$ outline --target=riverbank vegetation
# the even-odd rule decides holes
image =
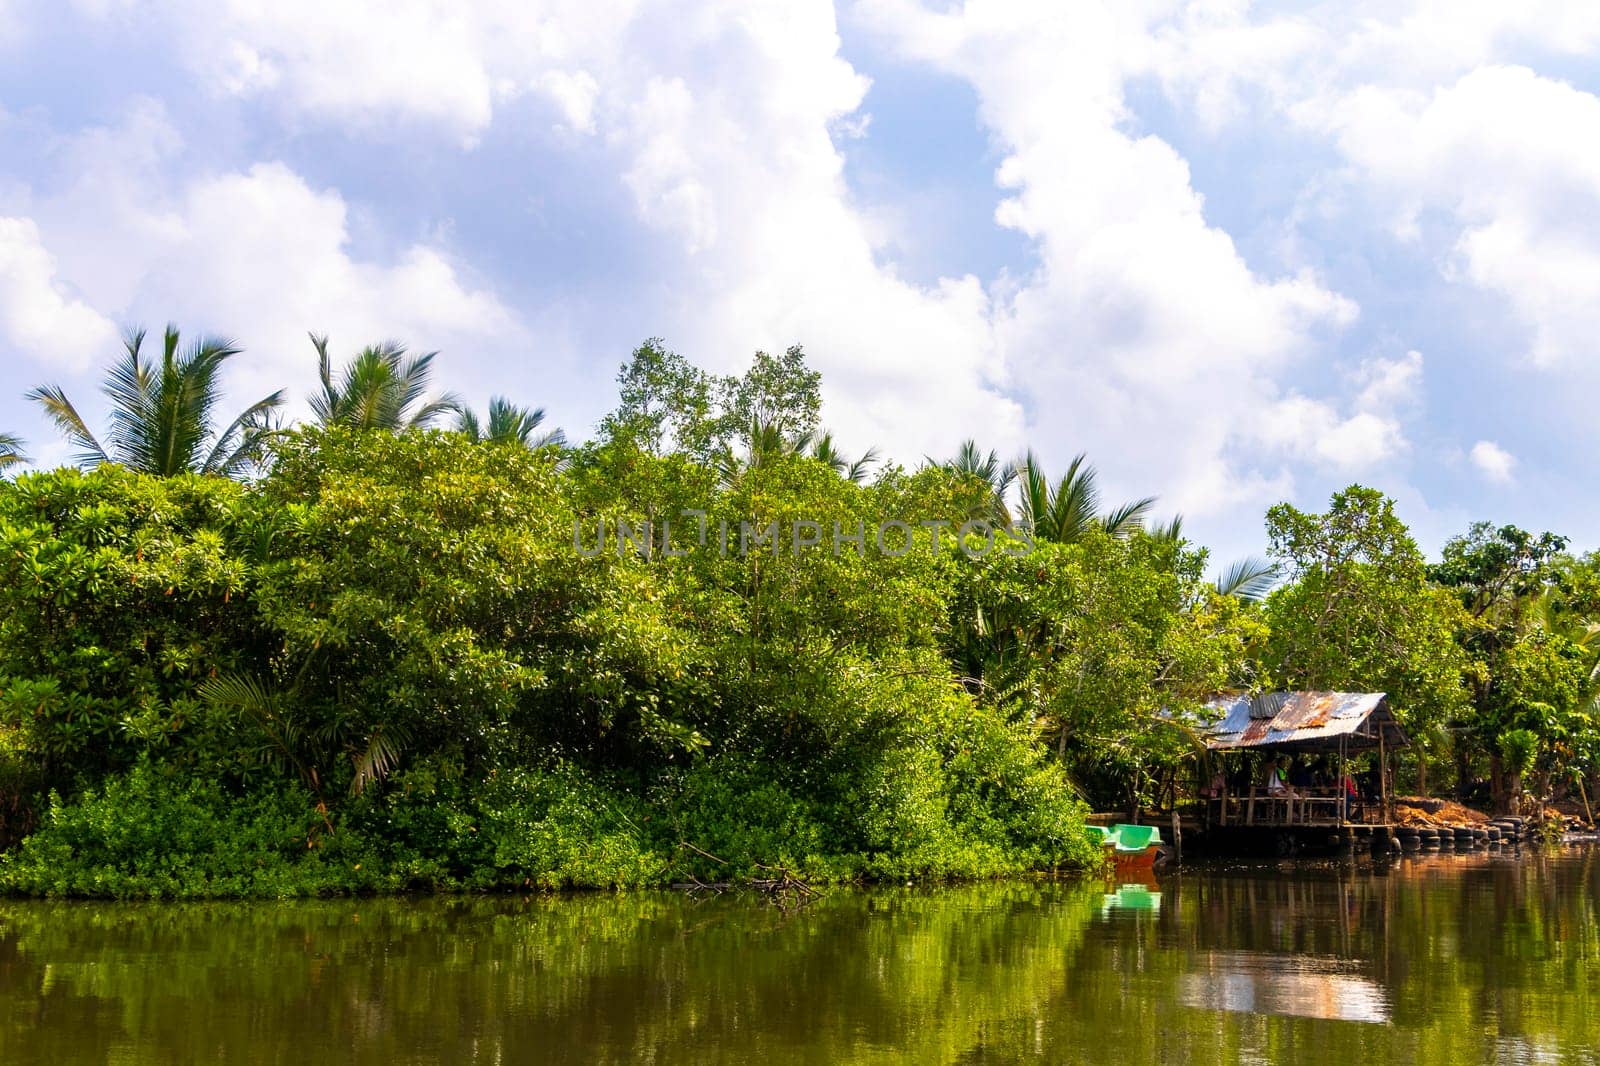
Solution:
[[[81,467],[16,474],[0,485],[0,889],[50,895],[271,896],[366,891],[644,885],[793,873],[820,880],[980,877],[1086,865],[1085,804],[1140,803],[1194,768],[1202,702],[1220,689],[1282,686],[1386,690],[1418,743],[1408,771],[1418,784],[1508,800],[1522,786],[1592,788],[1600,754],[1596,713],[1600,564],[1551,535],[1475,526],[1430,566],[1380,492],[1352,486],[1319,515],[1280,505],[1267,516],[1274,558],[1218,567],[1147,499],[1105,507],[1087,458],[1054,477],[1031,455],[1011,464],[975,445],[907,467],[841,452],[822,422],[820,383],[797,347],[728,378],[709,374],[650,341],[621,370],[619,404],[589,441],[573,444],[538,411],[496,398],[483,418],[430,387],[434,356],[375,345],[340,365],[317,337],[309,422],[284,424],[285,389],[235,414],[220,411],[219,373],[236,346],[168,332],[157,358],[135,337],[108,375],[109,427],[98,435],[58,387],[33,394],[76,447]]]

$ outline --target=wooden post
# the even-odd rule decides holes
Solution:
[[[1179,814],[1174,804],[1171,820],[1176,863],[1182,865],[1182,835]]]
[[[1387,822],[1392,823],[1394,819],[1390,814],[1388,792],[1388,765],[1384,731],[1380,723],[1378,730],[1379,748],[1379,762],[1378,769],[1380,781],[1380,816]]]
[[[1346,738],[1341,736],[1339,742],[1338,775],[1336,784],[1338,823],[1342,827],[1346,826],[1348,799],[1345,787],[1345,780],[1348,775],[1346,757]]]

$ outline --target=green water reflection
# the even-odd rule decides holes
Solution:
[[[1009,883],[928,891],[838,892],[795,914],[739,896],[695,901],[672,894],[560,898],[188,905],[0,904],[0,1060],[6,1063],[145,1062],[801,1062],[1366,1063],[1595,1062],[1600,1049],[1600,851],[1571,850],[1547,857],[1444,856],[1393,865],[1195,868],[1146,887]]]

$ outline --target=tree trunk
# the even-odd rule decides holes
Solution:
[[[1473,779],[1470,753],[1465,746],[1458,741],[1456,748],[1456,800],[1464,803],[1471,792],[1474,783]]]
[[[1496,752],[1490,752],[1490,779],[1493,807],[1496,814],[1510,814],[1510,800],[1507,788],[1507,776],[1504,771],[1500,755]]]

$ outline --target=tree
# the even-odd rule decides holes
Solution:
[[[723,377],[718,382],[721,413],[716,431],[724,444],[731,444],[754,425],[772,426],[784,437],[799,438],[818,430],[821,408],[820,373],[809,368],[802,347],[790,346],[781,356],[773,356],[763,351],[756,352],[751,366],[743,375]]]
[[[159,365],[143,358],[144,330],[134,330],[125,337],[125,356],[111,367],[103,390],[111,402],[110,428],[101,443],[59,386],[41,386],[28,393],[79,450],[78,461],[91,466],[115,462],[139,472],[168,477],[187,472],[237,477],[262,460],[266,446],[276,431],[269,418],[284,403],[282,389],[254,403],[218,433],[214,431],[216,410],[221,398],[220,372],[226,361],[241,351],[230,340],[203,336],[181,350],[177,327],[169,325],[165,333]]]
[[[1105,800],[1126,800],[1138,792],[1152,767],[1167,766],[1194,749],[1176,710],[1197,710],[1202,700],[1227,685],[1245,659],[1245,648],[1258,624],[1243,617],[1236,601],[1215,595],[1200,577],[1205,553],[1140,534],[1120,538],[1092,526],[1071,544],[1042,541],[1026,556],[999,551],[961,566],[951,634],[951,657],[984,697],[1019,714],[1049,742],[1077,780]]]
[[[1522,775],[1539,755],[1548,755],[1550,744],[1572,733],[1570,717],[1580,705],[1581,650],[1549,625],[1549,610],[1542,609],[1555,582],[1565,539],[1548,532],[1535,536],[1513,525],[1497,527],[1481,521],[1445,544],[1441,562],[1431,569],[1433,579],[1453,592],[1472,621],[1462,632],[1462,644],[1477,666],[1471,674],[1471,710],[1460,724],[1457,742],[1458,791],[1466,791],[1474,758],[1487,756],[1492,794],[1497,808],[1506,811],[1519,795]],[[1514,763],[1506,761],[1508,751],[1518,755]],[[1528,736],[1537,742],[1529,749]]]
[[[1012,528],[1012,515],[1006,498],[1017,477],[1017,466],[1001,462],[996,451],[982,452],[975,441],[970,438],[962,442],[955,457],[942,463],[929,460],[930,465],[937,466],[972,486],[977,493],[964,517],[969,520],[985,521],[998,528]]]
[[[1015,466],[1020,489],[1020,519],[1029,525],[1037,539],[1070,544],[1095,527],[1115,536],[1124,536],[1138,528],[1155,503],[1155,498],[1146,496],[1101,514],[1097,471],[1089,465],[1084,453],[1074,457],[1065,474],[1053,486],[1035,455],[1030,451]]]
[[[851,459],[839,449],[831,432],[825,431],[819,434],[802,435],[799,441],[802,450],[850,482],[859,484],[865,481],[870,467],[880,459],[876,448],[870,448],[858,458]]]
[[[318,356],[322,391],[312,397],[310,406],[317,421],[324,427],[338,425],[358,429],[398,432],[427,427],[438,418],[461,409],[458,399],[448,393],[425,403],[436,351],[408,357],[406,348],[391,340],[364,348],[346,366],[335,384],[326,335],[310,334]]]
[[[537,432],[546,418],[543,408],[528,409],[516,406],[503,397],[495,396],[490,399],[486,420],[481,423],[473,411],[463,406],[458,413],[456,429],[475,442],[513,442],[533,450],[563,446],[566,442],[565,434],[558,428],[541,433]]]
[[[1466,703],[1463,679],[1470,666],[1456,638],[1466,619],[1454,596],[1430,584],[1422,554],[1394,511],[1394,502],[1374,489],[1353,485],[1333,496],[1326,514],[1305,513],[1284,502],[1269,509],[1266,522],[1273,553],[1283,567],[1289,582],[1268,595],[1264,606],[1271,633],[1264,664],[1271,675],[1288,688],[1383,691],[1417,743],[1419,787],[1425,787],[1429,740],[1438,725],[1451,719]]]
[[[0,433],[0,471],[27,461],[27,457],[22,450],[24,446],[20,438],[14,434]]]
[[[713,412],[712,378],[682,356],[665,348],[660,338],[651,338],[636,349],[618,374],[620,406],[601,421],[600,433],[603,440],[629,443],[650,455],[658,455],[667,450],[676,450],[705,459],[710,456]]]

